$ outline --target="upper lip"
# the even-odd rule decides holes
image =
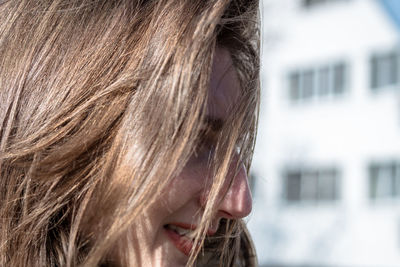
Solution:
[[[174,225],[181,228],[191,230],[193,231],[197,229],[197,226],[193,224],[191,224],[180,222],[173,222],[168,224],[173,225]],[[207,230],[207,236],[212,236],[216,233],[216,229],[211,229],[211,228]]]

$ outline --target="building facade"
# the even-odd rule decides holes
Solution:
[[[346,266],[379,267],[400,266],[400,26],[400,0],[263,0],[263,25],[262,81],[262,98],[259,130],[253,166],[254,188],[254,208],[248,224],[256,245],[261,266]]]

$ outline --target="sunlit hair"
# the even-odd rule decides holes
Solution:
[[[255,260],[250,240],[242,221],[224,220],[215,238],[206,240],[206,233],[215,212],[233,155],[238,152],[245,166],[249,168],[254,144],[259,98],[258,73],[259,69],[258,14],[258,0],[0,0],[0,266],[136,266],[130,260],[128,235],[124,235],[148,206],[154,202],[159,194],[181,171],[189,158],[196,150],[204,126],[210,77],[215,47],[224,47],[230,52],[240,81],[241,93],[240,100],[224,125],[209,164],[213,175],[212,186],[197,233],[194,247],[188,265],[202,262],[206,265],[215,260],[222,266],[245,265],[253,267]],[[118,253],[118,261],[110,261],[112,253]]]

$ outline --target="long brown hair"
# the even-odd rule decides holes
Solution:
[[[214,174],[213,184],[195,241],[198,245],[192,252],[188,265],[193,265],[197,257],[213,246],[222,260],[219,265],[230,266],[255,255],[244,256],[243,247],[252,247],[241,230],[246,226],[229,219],[220,227],[221,237],[212,245],[203,245],[233,153],[239,153],[248,169],[250,165],[256,128],[259,96],[258,75],[259,66],[258,17],[258,0],[5,0],[0,3],[0,266],[93,266],[106,265],[112,248],[117,246],[121,265],[131,265],[122,235],[142,212],[157,199],[158,195],[172,179],[178,175],[195,149],[202,127],[207,101],[209,79],[215,46],[227,48],[231,54],[242,88],[240,102],[224,127],[211,164]]]

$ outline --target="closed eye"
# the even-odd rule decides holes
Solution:
[[[195,156],[197,157],[202,156],[207,156],[207,158],[211,157],[211,156],[214,151],[218,141],[220,133],[222,129],[223,125],[223,121],[220,119],[213,118],[209,116],[207,116],[205,120],[204,126],[200,133],[198,141],[195,152]]]

